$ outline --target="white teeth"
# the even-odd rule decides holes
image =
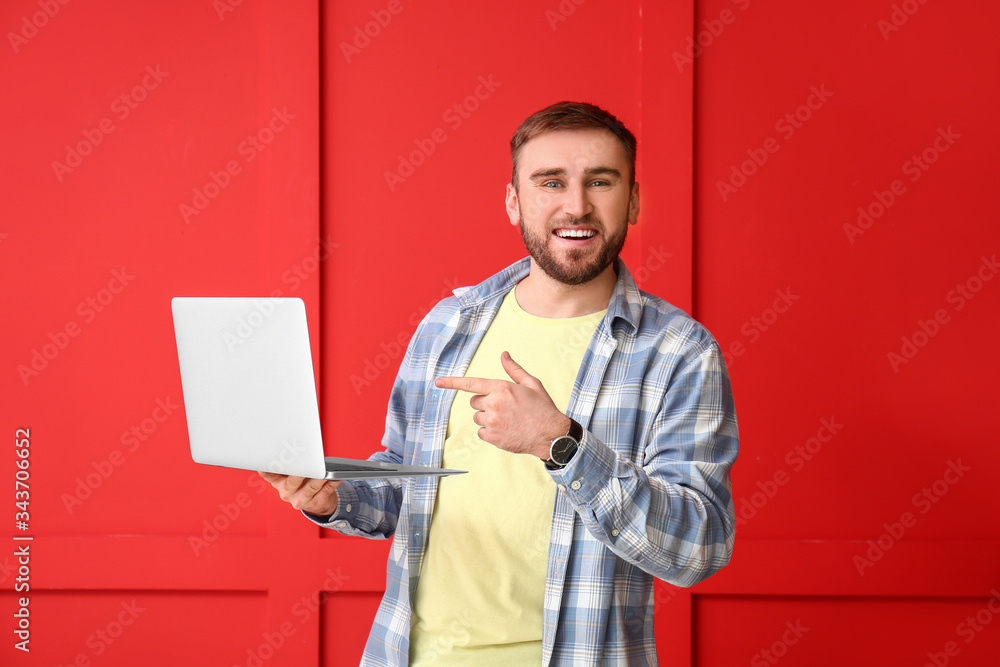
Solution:
[[[596,230],[583,229],[561,229],[556,232],[557,236],[564,238],[588,238],[593,236],[596,234]]]

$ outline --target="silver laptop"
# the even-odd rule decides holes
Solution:
[[[304,301],[294,298],[173,297],[171,303],[192,459],[197,463],[329,480],[451,475],[466,471],[324,456],[316,391]]]

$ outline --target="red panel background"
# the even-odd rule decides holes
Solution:
[[[922,664],[955,640],[954,664],[989,664],[1000,648],[996,622],[967,639],[958,627],[968,615],[984,617],[1000,583],[996,496],[989,492],[998,457],[993,429],[999,289],[990,280],[960,309],[950,290],[968,281],[1000,245],[997,198],[988,195],[998,146],[996,8],[970,2],[818,5],[715,0],[698,3],[516,2],[496,5],[359,2],[181,2],[163,6],[15,1],[0,8],[6,129],[0,255],[5,315],[0,364],[5,370],[2,428],[31,427],[31,530],[18,532],[9,495],[9,535],[31,535],[31,654],[0,644],[2,664],[177,664],[355,664],[380,595],[387,545],[324,534],[298,519],[250,474],[194,466],[187,453],[168,303],[174,294],[286,294],[307,299],[329,451],[365,456],[380,438],[386,397],[405,341],[421,315],[451,287],[472,283],[521,256],[524,248],[502,211],[509,136],[525,114],[558,99],[583,98],[608,106],[639,133],[643,213],[625,255],[647,288],[690,310],[709,327],[730,356],[744,446],[734,480],[741,522],[735,559],[727,570],[689,591],[661,586],[656,602],[661,659],[668,664],[762,664],[767,649],[784,664]],[[0,606],[9,623],[17,606],[15,541],[3,537]],[[914,182],[905,164],[950,126],[960,137]],[[945,320],[911,360],[894,368],[889,356],[941,309]],[[861,235],[845,227],[897,180],[905,189]],[[807,102],[813,86],[833,93],[792,133],[775,123]],[[778,148],[722,198],[718,183],[767,146]],[[287,121],[252,158],[241,143],[268,126],[277,109]],[[179,210],[214,181],[221,186],[196,216]],[[421,162],[390,186],[385,177],[414,151]],[[80,144],[85,154],[69,173],[52,169]],[[786,621],[810,630],[782,648]],[[148,82],[128,112],[117,97]],[[785,312],[771,311],[781,291],[795,297]],[[949,484],[949,461],[969,468]],[[0,461],[12,481],[17,456]],[[684,60],[690,37],[704,45]],[[121,629],[111,644],[91,638]],[[843,426],[829,439],[823,419]],[[915,499],[925,486],[938,503]],[[448,112],[468,101],[464,117]]]
[[[993,619],[1000,576],[1000,503],[993,489],[999,460],[994,422],[1000,361],[994,341],[1000,317],[1000,280],[977,283],[976,272],[1000,250],[1000,208],[990,183],[1000,138],[996,120],[1000,55],[991,27],[1000,16],[996,6],[979,3],[849,2],[830,7],[791,2],[753,3],[697,58],[695,108],[695,312],[727,350],[739,414],[742,451],[735,478],[739,523],[736,555],[729,569],[696,589],[694,647],[698,665],[773,664],[760,652],[783,640],[784,622],[801,619],[810,629],[797,644],[779,647],[781,665],[853,664],[992,665],[1000,654],[1000,624],[993,623],[969,637],[956,630],[968,615]],[[698,23],[716,17],[733,3],[715,0],[698,3]],[[977,293],[961,306],[951,291],[970,281]],[[927,169],[913,167],[926,150]],[[874,217],[858,223],[860,206]],[[941,654],[950,640],[958,652]]]
[[[298,542],[316,543],[316,530],[288,520],[288,513],[250,473],[203,468],[190,462],[169,307],[173,295],[253,295],[277,289],[306,298],[318,341],[318,276],[294,288],[282,276],[311,256],[319,240],[318,8],[310,2],[237,3],[221,13],[216,2],[188,2],[154,5],[107,2],[62,3],[3,2],[0,17],[5,36],[2,57],[6,154],[0,256],[6,320],[0,354],[5,377],[2,425],[9,443],[2,461],[5,545],[0,553],[4,625],[0,664],[245,664],[264,636],[290,619],[295,630],[281,645],[283,659],[306,662],[315,655],[319,614],[295,615],[296,604],[328,579],[306,548],[299,557],[304,567],[290,567],[286,551]],[[29,530],[15,527],[13,435],[17,427],[31,428]],[[31,622],[30,654],[14,649],[15,598],[27,595]],[[13,535],[33,537],[26,581],[19,581]],[[133,599],[144,609],[133,622],[119,616]],[[350,587],[349,563],[335,585]],[[114,644],[88,639],[106,630]],[[27,582],[31,590],[11,592]]]

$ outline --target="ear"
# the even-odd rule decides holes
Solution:
[[[628,220],[629,224],[634,225],[637,223],[640,208],[639,187],[639,183],[637,182],[632,185],[629,203]]]
[[[513,186],[513,184],[508,184],[506,188],[505,206],[511,224],[516,226],[520,224],[520,215],[518,203],[518,195]]]

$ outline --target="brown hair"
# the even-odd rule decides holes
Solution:
[[[522,122],[510,141],[512,164],[512,183],[516,191],[518,187],[518,162],[521,150],[528,141],[542,134],[554,131],[597,128],[608,130],[621,142],[631,169],[630,178],[630,188],[635,180],[635,167],[637,143],[635,136],[621,121],[605,110],[592,104],[564,101],[549,106],[531,115]]]

